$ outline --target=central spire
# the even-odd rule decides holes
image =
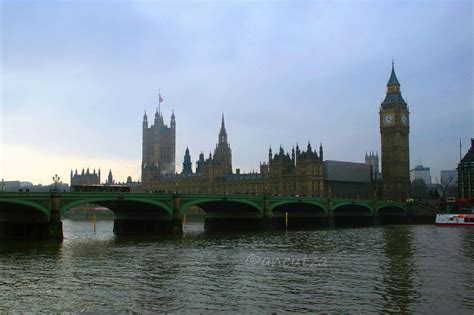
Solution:
[[[397,78],[394,68],[394,62],[392,58],[392,67],[391,74],[389,80],[387,84],[387,88],[390,90],[391,87],[396,87],[397,93],[399,90],[400,84]]]
[[[221,128],[219,134],[219,143],[226,144],[227,144],[227,135],[225,127],[224,114],[225,113],[222,113]]]

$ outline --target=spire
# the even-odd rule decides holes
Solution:
[[[219,139],[218,143],[227,145],[227,135],[225,127],[224,117],[224,113],[222,113],[221,128],[219,134]]]
[[[186,149],[184,157],[182,174],[187,175],[193,174],[192,173],[192,164],[190,155],[188,146]]]
[[[385,98],[382,103],[382,106],[387,105],[391,103],[401,103],[405,106],[407,106],[405,101],[402,96],[400,90],[400,84],[395,73],[393,59],[392,61],[392,65],[391,74],[389,79],[387,83],[386,95]]]
[[[147,117],[146,110],[145,110],[143,118],[143,120],[147,120]]]
[[[392,67],[391,74],[389,80],[387,84],[387,86],[392,86],[397,85],[395,86],[400,86],[400,84],[395,73],[394,67],[394,63],[392,58]]]
[[[176,127],[176,122],[174,113],[174,109],[173,108],[170,122],[170,127],[173,129],[177,128]]]

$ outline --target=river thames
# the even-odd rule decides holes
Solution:
[[[0,248],[0,311],[39,312],[130,312],[213,313],[218,312],[237,313],[286,313],[290,312],[369,313],[391,312],[400,313],[474,314],[474,229],[414,225],[296,231],[260,232],[213,234],[204,232],[202,223],[185,224],[183,237],[157,239],[117,238],[112,234],[113,221],[97,221],[97,232],[93,232],[92,222],[63,220],[65,240],[61,243],[41,242],[2,242]]]

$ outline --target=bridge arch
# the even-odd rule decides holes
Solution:
[[[376,214],[381,215],[407,215],[407,209],[404,207],[400,205],[381,205],[376,208]]]
[[[104,197],[87,198],[76,200],[69,202],[62,206],[60,210],[60,214],[62,215],[72,208],[87,203],[100,205],[105,207],[109,209],[115,213],[122,211],[125,209],[129,209],[134,206],[143,211],[154,212],[164,212],[170,219],[172,216],[172,210],[170,206],[162,202],[157,200],[137,198],[124,198],[110,197],[102,196]]]
[[[362,215],[363,216],[373,215],[374,213],[373,209],[368,205],[363,203],[351,202],[347,202],[345,203],[337,204],[337,205],[333,207],[332,211],[333,215],[338,216],[336,215],[345,216],[349,216],[353,215],[358,216]]]
[[[255,212],[262,216],[263,216],[263,210],[261,206],[249,200],[238,199],[228,198],[207,198],[203,199],[197,199],[184,202],[180,207],[179,211],[181,215],[188,209],[193,206],[199,207],[206,212],[213,212],[217,211],[220,207],[222,211],[227,207],[230,209],[238,207],[242,207],[240,211],[247,212]]]
[[[273,226],[291,228],[311,228],[324,227],[328,225],[328,212],[326,207],[318,202],[298,200],[292,200],[280,201],[270,205],[270,209],[272,212],[273,216],[272,220]]]
[[[0,200],[0,215],[4,214],[4,215],[8,214],[17,215],[21,213],[27,213],[31,214],[31,219],[37,221],[42,221],[46,222],[50,220],[51,213],[49,209],[44,206],[37,203],[33,201],[21,199],[8,199],[6,200]],[[11,212],[11,208],[15,208],[18,212],[12,211]],[[25,219],[29,215],[25,215],[27,216],[22,218]]]
[[[326,207],[322,204],[318,202],[310,201],[279,201],[281,202],[277,202],[270,205],[270,210],[273,211],[277,211],[283,208],[290,209],[295,209],[299,208],[305,210],[313,210],[317,212],[321,212],[327,215],[328,211]]]

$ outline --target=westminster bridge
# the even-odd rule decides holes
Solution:
[[[237,194],[198,194],[164,193],[100,192],[62,192],[57,191],[46,193],[20,192],[11,193],[0,192],[0,238],[62,239],[62,225],[61,218],[69,209],[85,204],[96,204],[107,208],[115,213],[114,230],[115,235],[182,233],[182,218],[188,208],[199,207],[205,211],[205,230],[251,229],[340,226],[348,224],[365,225],[391,223],[407,223],[410,217],[409,207],[406,203],[380,200],[348,199],[317,197]]]

